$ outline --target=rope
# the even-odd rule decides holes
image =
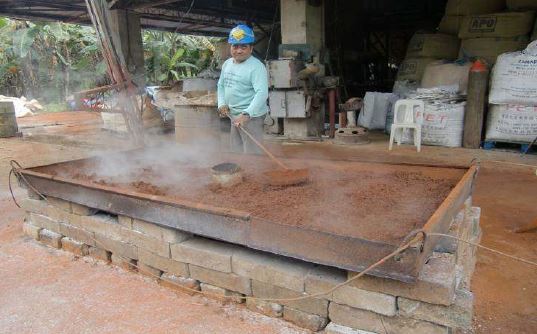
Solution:
[[[438,233],[426,233],[421,230],[410,233],[405,239],[412,239],[412,241],[406,242],[397,249],[376,262],[365,269],[357,275],[341,283],[326,291],[292,298],[264,298],[249,296],[240,297],[241,299],[257,301],[272,302],[286,302],[299,301],[327,295],[332,293],[342,287],[347,285],[363,276],[375,268],[379,266],[391,258],[394,257],[410,247],[420,239],[424,240],[428,236],[440,236],[452,238],[484,249],[492,252],[526,264],[537,266],[537,263],[532,261],[521,258],[468,241],[461,238],[446,234]],[[149,275],[172,284],[183,290],[202,295],[219,299],[232,299],[237,297],[219,295],[182,286],[171,280],[166,279],[148,272]],[[132,260],[120,255],[119,257],[125,260]],[[135,264],[130,264],[130,265],[139,269],[139,266]]]
[[[485,160],[482,162],[492,163],[505,164],[518,166],[534,168],[537,168],[537,165],[533,165],[517,163],[503,161],[495,160]]]
[[[11,169],[8,176],[8,184],[9,190],[11,194],[11,196],[15,204],[18,208],[22,208],[21,207],[17,201],[15,197],[14,193],[12,189],[12,182],[11,184],[12,177],[13,173],[14,175],[13,169]]]
[[[446,237],[458,240],[460,242],[466,243],[486,250],[496,254],[504,256],[513,260],[515,260],[529,265],[536,266],[537,266],[537,262],[532,261],[528,260],[512,255],[493,249],[473,242],[454,236],[446,234],[438,233],[429,233],[426,235],[431,236],[439,236]]]
[[[417,232],[411,232],[406,239],[411,239],[413,240],[404,244],[394,251],[379,260],[365,269],[357,275],[345,281],[326,291],[292,298],[264,298],[249,296],[240,297],[238,298],[268,302],[286,302],[299,301],[322,296],[330,294],[344,286],[347,285],[363,276],[369,272],[382,264],[391,258],[401,253],[410,247],[418,241],[415,237],[421,234],[422,236],[420,239],[425,237],[425,234],[422,230]],[[225,296],[197,290],[180,285],[173,281],[169,280],[148,272],[149,275],[172,284],[184,290],[203,295],[219,299],[233,299],[238,297],[233,296]],[[130,261],[131,259],[118,255],[121,259]],[[139,269],[139,265],[130,263],[128,264]],[[97,243],[101,243],[93,238],[92,238]]]

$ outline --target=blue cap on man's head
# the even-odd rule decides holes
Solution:
[[[240,24],[231,30],[229,35],[228,42],[230,44],[251,44],[255,42],[255,38],[254,33],[252,29],[246,25],[242,24]]]

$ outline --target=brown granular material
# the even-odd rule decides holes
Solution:
[[[95,173],[95,160],[74,165],[67,163],[54,166],[49,171],[46,166],[44,171],[75,179],[113,186],[119,189],[132,190],[147,194],[176,198],[218,207],[235,209],[272,222],[322,231],[333,234],[397,244],[411,231],[423,226],[464,174],[465,170],[454,169],[336,161],[310,160],[294,160],[292,168],[309,168],[308,182],[300,185],[283,187],[266,186],[263,173],[277,168],[263,157],[226,156],[224,161],[220,155],[211,162],[197,163],[192,161],[158,164],[136,160],[136,167],[120,179],[104,177]],[[233,162],[239,164],[243,170],[245,177],[243,182],[230,188],[211,187],[210,167],[212,163]]]

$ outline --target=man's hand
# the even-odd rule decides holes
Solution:
[[[218,109],[219,115],[223,117],[229,117],[230,110],[228,106],[226,105],[224,105],[219,108]]]
[[[239,127],[243,126],[250,120],[250,116],[248,115],[242,114],[233,121],[233,125],[237,127]]]

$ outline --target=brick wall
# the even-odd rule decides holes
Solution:
[[[458,245],[447,238],[440,242],[434,254],[424,267],[416,283],[411,284],[366,275],[327,295],[295,301],[268,301],[263,299],[282,299],[300,297],[326,291],[356,275],[351,272],[291,259],[193,235],[158,225],[124,216],[117,216],[58,199],[39,200],[34,198],[25,198],[21,204],[27,212],[23,228],[27,235],[49,246],[63,249],[81,256],[90,256],[157,279],[164,286],[188,293],[202,291],[213,297],[245,304],[249,309],[274,317],[279,317],[313,331],[325,329],[327,333],[449,333],[456,329],[466,329],[472,325],[473,295],[470,290],[476,255],[475,247],[465,244]],[[450,233],[475,242],[480,240],[479,208],[472,207],[470,198],[450,227]]]

